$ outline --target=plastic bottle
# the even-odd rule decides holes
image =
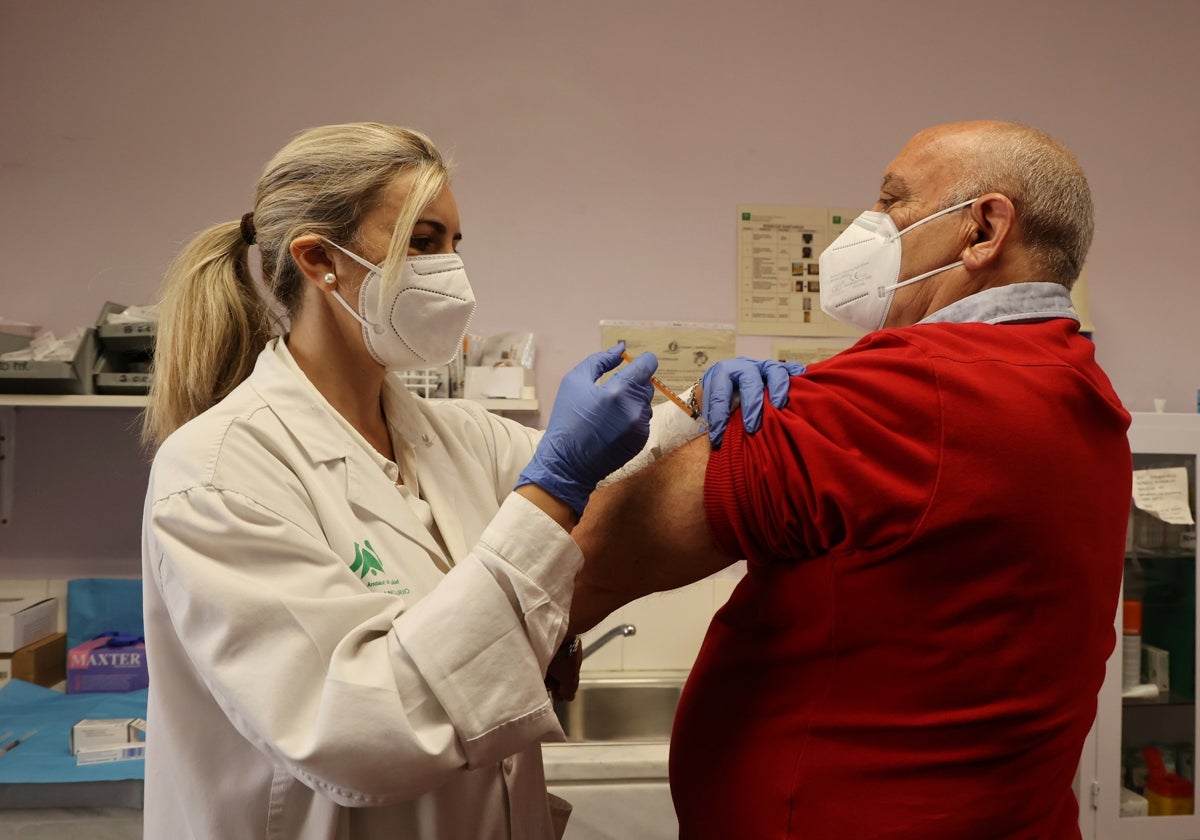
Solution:
[[[1125,562],[1123,590],[1123,632],[1122,641],[1123,655],[1122,688],[1126,689],[1139,685],[1141,681],[1142,628],[1142,604],[1146,588],[1144,572],[1140,562],[1135,558],[1127,558]]]

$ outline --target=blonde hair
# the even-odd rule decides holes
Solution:
[[[1063,144],[1045,132],[1017,123],[992,123],[978,130],[959,161],[964,174],[943,198],[944,206],[952,206],[990,192],[1003,193],[1014,203],[1024,242],[1036,266],[1044,273],[1047,281],[1056,282],[1070,289],[1082,270],[1094,234],[1094,208],[1088,182],[1077,160]]]
[[[385,265],[406,259],[411,232],[420,214],[448,183],[449,171],[439,151],[423,133],[373,122],[316,127],[300,134],[274,156],[257,183],[251,228],[260,251],[263,283],[279,308],[291,319],[299,310],[305,280],[289,249],[294,238],[312,234],[349,248],[357,237],[363,216],[376,205],[383,190],[400,175],[412,173],[412,186],[394,230]],[[142,430],[142,441],[152,450],[181,425],[216,404],[248,376],[266,341],[283,329],[270,303],[262,298],[251,272],[243,222],[222,222],[202,232],[183,248],[164,278],[151,390]]]

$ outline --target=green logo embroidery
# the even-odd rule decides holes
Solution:
[[[356,572],[361,579],[365,579],[369,573],[374,575],[384,570],[368,539],[364,540],[361,546],[355,541],[355,558],[351,566],[351,571]]]

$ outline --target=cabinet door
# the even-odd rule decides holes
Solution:
[[[1200,458],[1200,415],[1137,414],[1130,432],[1134,480],[1126,548],[1125,586],[1116,617],[1117,645],[1108,663],[1094,734],[1095,772],[1092,780],[1080,769],[1081,810],[1094,806],[1094,836],[1106,840],[1182,840],[1200,837],[1200,818],[1195,813],[1193,789],[1197,715],[1195,692],[1197,620],[1196,609],[1196,501],[1197,463]]]

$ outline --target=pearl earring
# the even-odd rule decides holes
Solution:
[[[323,279],[326,284],[330,286],[336,285],[337,281],[335,274],[331,273],[325,274]]]

